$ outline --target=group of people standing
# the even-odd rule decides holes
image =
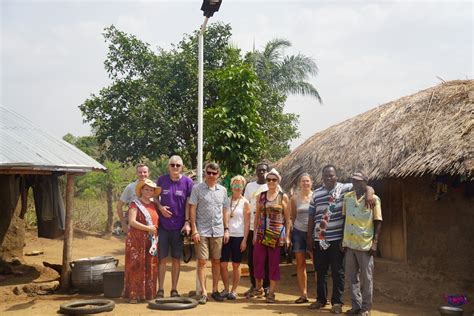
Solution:
[[[239,175],[232,178],[230,183],[231,195],[227,195],[227,189],[218,183],[220,169],[217,163],[208,163],[204,169],[205,181],[194,186],[192,180],[182,174],[183,162],[179,156],[172,156],[168,163],[168,174],[160,176],[156,183],[148,179],[148,167],[141,165],[137,166],[138,180],[126,187],[117,206],[117,210],[125,232],[129,226],[126,240],[125,285],[123,296],[133,302],[164,297],[164,283],[167,259],[171,254],[171,297],[180,296],[177,289],[183,244],[182,234],[191,236],[195,247],[197,263],[197,277],[200,287],[199,304],[206,304],[210,296],[216,301],[237,299],[237,290],[240,280],[240,266],[244,252],[247,251],[251,288],[243,294],[247,298],[264,296],[267,303],[274,303],[277,284],[281,277],[279,264],[282,247],[292,247],[296,260],[296,267],[300,296],[294,303],[308,303],[306,265],[307,253],[312,258],[317,278],[317,298],[308,308],[323,309],[328,303],[327,283],[329,266],[332,272],[333,288],[331,300],[331,313],[341,313],[345,274],[350,283],[352,308],[345,313],[368,315],[372,305],[373,255],[377,250],[382,218],[380,200],[375,194],[373,188],[367,185],[368,179],[362,172],[356,172],[351,176],[352,183],[346,184],[337,182],[336,168],[330,164],[324,167],[322,173],[323,186],[312,191],[313,182],[309,174],[303,172],[298,181],[298,188],[290,199],[280,187],[281,177],[277,169],[270,169],[267,163],[258,164],[256,170],[257,180],[246,184],[245,178]],[[211,260],[212,280],[212,290],[209,296],[205,280],[206,263]],[[228,262],[232,262],[232,288],[229,282]],[[123,216],[122,207],[129,204],[128,216]],[[219,291],[218,286],[221,278],[225,289]]]

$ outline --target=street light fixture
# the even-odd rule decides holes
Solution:
[[[202,183],[203,161],[203,97],[203,61],[204,57],[203,46],[203,36],[206,29],[206,26],[209,18],[213,16],[213,14],[219,10],[222,0],[203,0],[202,4],[201,9],[204,13],[205,18],[200,30],[199,34],[198,43],[199,52],[198,53],[198,144],[197,171],[197,175],[198,183]]]
[[[204,13],[204,16],[208,17],[208,18],[213,16],[214,13],[218,11],[222,2],[221,0],[204,0],[202,6],[201,5],[201,9]]]

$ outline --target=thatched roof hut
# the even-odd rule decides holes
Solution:
[[[474,120],[474,80],[447,82],[380,106],[317,133],[279,162],[276,167],[282,172],[282,187],[287,190],[293,186],[302,172],[309,172],[316,182],[320,182],[323,165],[332,164],[337,167],[339,181],[347,182],[351,173],[357,170],[364,170],[369,176],[371,184],[382,201],[383,227],[378,253],[382,258],[409,263],[433,271],[443,271],[453,279],[465,284],[473,284],[472,263],[474,259],[474,248],[471,243],[474,238]]]
[[[364,170],[372,180],[392,177],[421,176],[425,174],[444,174],[474,176],[474,80],[460,80],[443,83],[436,86],[382,105],[317,133],[276,164],[277,168],[282,171],[283,181],[282,185],[286,190],[294,185],[298,176],[303,172],[311,173],[314,179],[319,181],[322,167],[327,164],[337,165],[339,178],[345,180],[354,170]]]

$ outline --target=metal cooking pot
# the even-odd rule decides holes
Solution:
[[[99,257],[84,258],[71,262],[70,265],[72,272],[72,285],[77,289],[88,292],[103,292],[103,278],[102,274],[106,272],[115,272],[119,260],[111,256],[97,256]]]

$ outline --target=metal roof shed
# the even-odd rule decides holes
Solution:
[[[0,175],[46,175],[56,172],[64,172],[67,178],[66,191],[66,209],[65,224],[61,281],[61,285],[63,289],[69,288],[69,281],[71,254],[71,247],[73,235],[72,221],[74,184],[74,177],[87,172],[96,171],[107,171],[104,166],[74,146],[63,140],[55,137],[37,127],[33,122],[9,109],[0,105]]]

